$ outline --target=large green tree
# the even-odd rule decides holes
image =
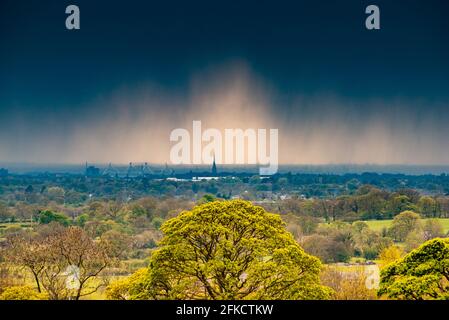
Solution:
[[[438,208],[437,201],[433,198],[428,196],[424,196],[420,198],[418,203],[418,207],[421,213],[424,217],[436,218],[438,215]]]
[[[286,229],[279,215],[268,213],[262,208],[245,201],[236,200],[221,202],[217,201],[200,205],[189,211],[185,211],[175,218],[168,220],[161,228],[164,233],[160,246],[152,255],[149,269],[138,277],[134,277],[130,282],[129,299],[324,299],[329,297],[331,289],[321,285],[319,275],[321,264],[317,258],[305,253]]]
[[[442,239],[438,238],[426,242],[418,248],[414,250],[401,259],[388,265],[381,273],[380,287],[378,293],[381,297],[383,295],[389,298],[418,300],[427,299],[449,299],[449,239]]]
[[[416,229],[419,225],[420,218],[419,214],[412,211],[404,211],[394,217],[391,227],[389,231],[393,238],[397,241],[404,241],[409,233]]]

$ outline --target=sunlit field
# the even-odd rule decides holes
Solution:
[[[369,220],[365,221],[372,230],[377,231],[381,231],[390,227],[391,227],[392,221],[394,220],[391,219],[387,220]],[[439,218],[435,219],[438,220],[441,224],[445,233],[449,233],[449,218]],[[424,223],[428,219],[422,219]]]

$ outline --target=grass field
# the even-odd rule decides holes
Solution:
[[[380,231],[384,228],[386,228],[390,227],[393,220],[371,220],[367,221],[363,221],[368,224],[371,229],[376,231]],[[444,233],[448,233],[449,231],[449,218],[446,218],[442,219],[436,219],[439,220],[443,227]],[[423,222],[427,219],[422,219]]]
[[[0,223],[0,230],[1,228],[14,227],[19,227],[26,228],[31,226],[32,225],[28,222],[3,222],[5,223]]]

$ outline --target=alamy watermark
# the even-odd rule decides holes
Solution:
[[[197,164],[210,164],[215,160],[217,164],[255,165],[259,165],[259,175],[272,175],[278,172],[278,129],[254,129],[250,128],[244,129],[239,128],[225,129],[223,132],[215,128],[208,128],[203,131],[201,121],[193,121],[192,126],[192,134],[186,128],[178,128],[173,130],[170,135],[170,141],[175,142],[170,151],[170,162],[177,165],[182,164],[188,165]]]
[[[376,265],[367,265],[365,268],[365,277],[366,275],[365,285],[367,289],[376,289],[376,291],[379,287],[380,277],[380,271],[378,266]]]
[[[80,30],[80,10],[79,6],[73,4],[66,7],[65,12],[69,16],[66,16],[65,26],[69,30]],[[370,15],[366,17],[365,26],[367,30],[380,30],[380,8],[376,5],[368,5],[365,10],[365,13]]]
[[[80,270],[77,266],[73,265],[69,265],[64,272],[63,275],[66,276],[65,283],[67,289],[72,290],[77,290],[79,289],[81,284],[80,281]]]

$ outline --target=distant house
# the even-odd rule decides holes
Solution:
[[[167,180],[165,181],[171,181],[182,182],[189,181],[189,180],[181,178],[172,177],[168,177],[164,179]],[[159,179],[159,180],[163,180],[163,179]]]
[[[0,177],[6,177],[8,174],[9,173],[7,169],[3,168],[0,168]]]
[[[192,177],[191,181],[195,182],[200,181],[204,181],[219,180],[219,177],[213,176],[214,177],[203,176],[205,177],[201,176],[194,176],[196,177]]]
[[[100,169],[94,166],[88,166],[87,168],[86,166],[85,175],[88,177],[95,177],[100,176]]]

